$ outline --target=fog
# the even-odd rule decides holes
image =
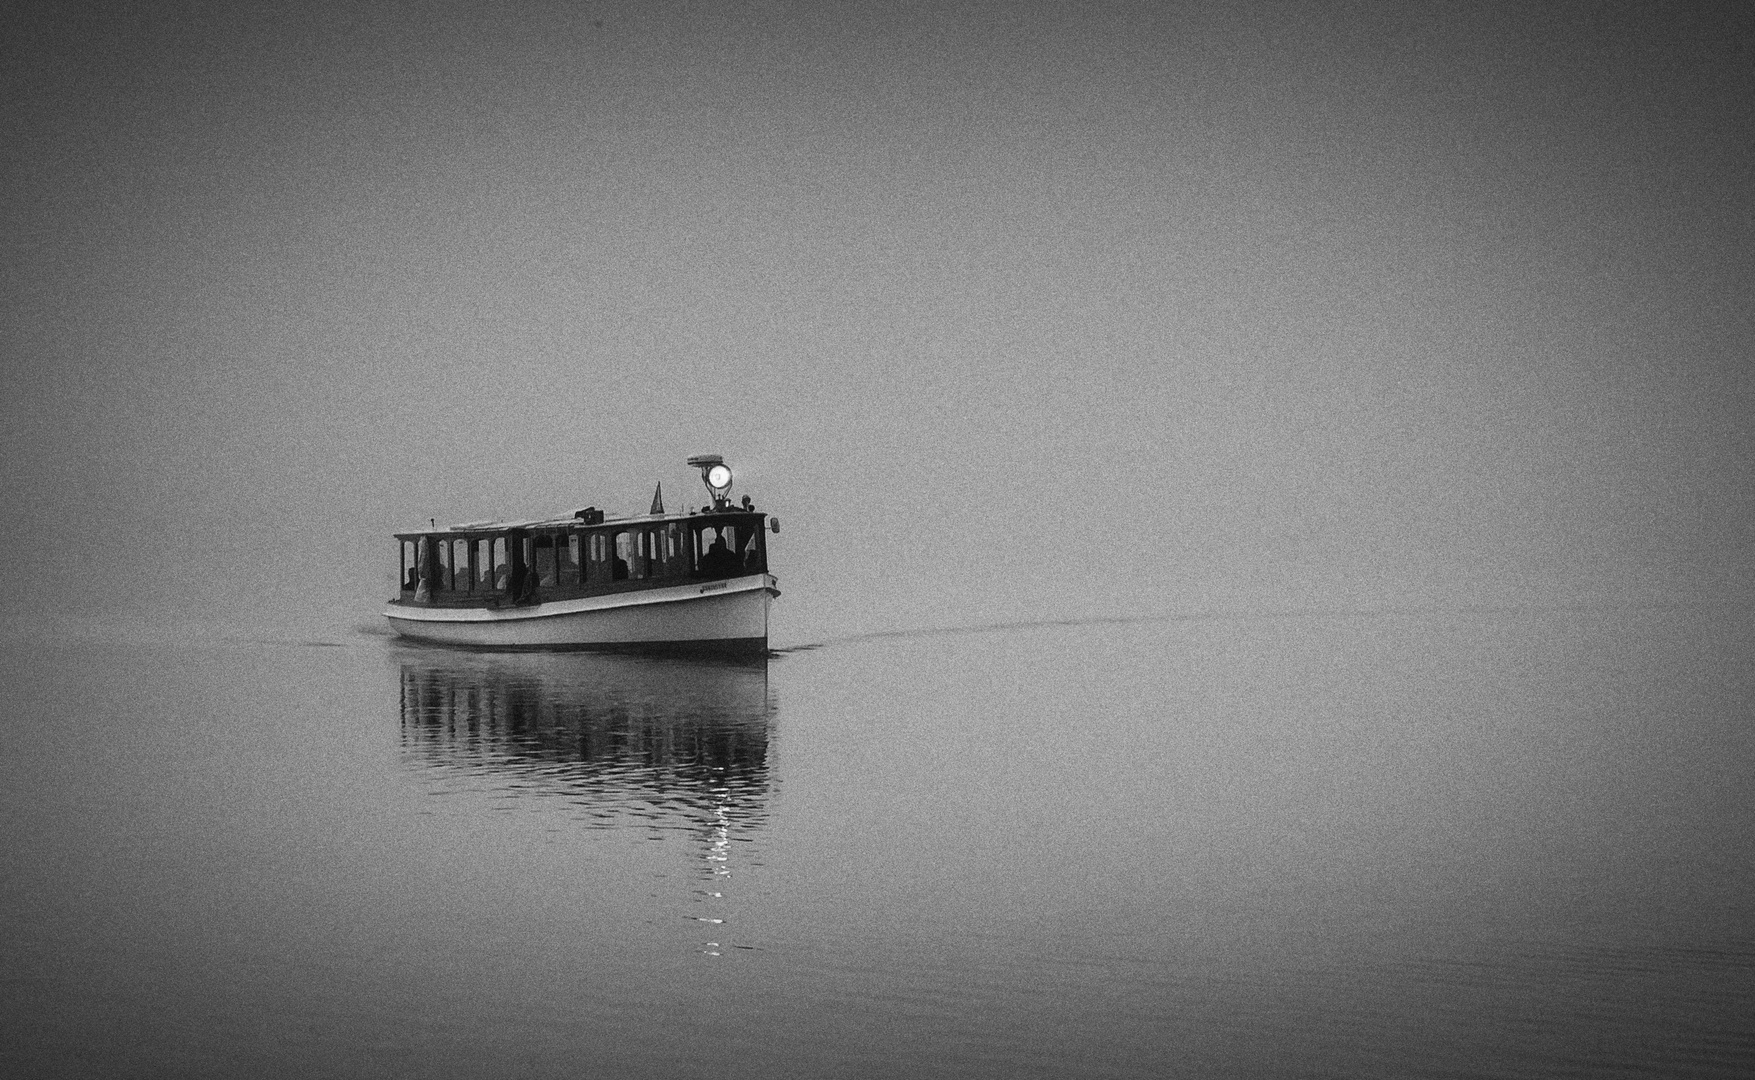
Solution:
[[[778,514],[776,638],[1111,615],[1485,604],[1654,603],[1755,597],[1755,379],[1750,370],[1755,134],[1750,18],[1713,7],[1309,5],[760,4],[44,5],[9,24],[3,52],[0,386],[12,568],[7,619],[365,619],[394,586],[393,528],[598,507],[640,513],[660,480],[672,509],[704,498],[684,456],[722,452],[759,508]]]

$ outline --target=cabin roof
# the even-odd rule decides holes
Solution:
[[[740,506],[723,510],[706,512],[694,511],[658,514],[606,515],[602,521],[588,524],[574,515],[533,519],[495,520],[460,523],[442,527],[399,531],[392,535],[398,538],[452,534],[496,534],[518,529],[557,528],[604,529],[620,525],[671,522],[719,516],[754,515],[765,516],[767,512],[759,510],[746,511]]]

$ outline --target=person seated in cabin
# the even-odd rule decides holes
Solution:
[[[514,604],[528,603],[534,595],[537,587],[537,574],[533,568],[521,564],[512,568],[506,579],[505,595]]]
[[[403,585],[403,591],[413,592],[419,588],[420,579],[420,572],[418,566],[409,568],[406,580]]]
[[[629,577],[629,567],[627,561],[623,559],[620,555],[617,555],[613,561],[612,576],[612,580],[627,580]]]
[[[713,574],[732,572],[739,568],[739,563],[722,534],[718,534],[701,561],[702,572]]]
[[[493,585],[496,590],[505,591],[510,587],[510,571],[507,563],[501,562],[493,569]]]

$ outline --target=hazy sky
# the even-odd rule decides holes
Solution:
[[[777,635],[1011,619],[1309,605],[1750,595],[1754,504],[1755,20],[1719,5],[533,3],[349,4],[47,4],[9,20],[0,60],[4,307],[0,344],[12,612],[225,605],[243,596],[371,605],[391,590],[394,527],[598,506],[640,512],[660,479],[675,507],[702,496],[685,455],[721,451],[760,506],[779,514]]]

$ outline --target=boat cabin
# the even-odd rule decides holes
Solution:
[[[767,573],[766,514],[755,510],[746,498],[743,507],[710,508],[685,515],[656,514],[610,521],[594,508],[577,511],[572,518],[511,523],[471,523],[433,531],[395,534],[401,551],[399,604],[501,607],[569,599]]]

